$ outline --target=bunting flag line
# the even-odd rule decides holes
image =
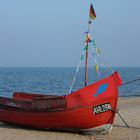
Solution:
[[[94,20],[96,18],[96,14],[94,10],[92,3],[90,7],[90,11],[89,16],[91,20]]]
[[[99,69],[98,64],[95,64],[95,69],[98,74]]]
[[[96,44],[94,40],[92,38],[91,42],[95,50],[97,55],[101,54],[102,53],[101,49],[96,47]]]
[[[96,44],[94,40],[92,38],[91,44],[92,42],[93,47],[96,48]]]
[[[82,53],[80,60],[82,61],[84,57],[84,53]]]
[[[102,76],[100,72],[101,71],[98,71],[98,75],[101,80]]]
[[[101,73],[100,73],[98,64],[95,64],[95,69],[100,79],[101,77],[102,79]]]
[[[88,47],[89,47],[87,43],[86,42],[84,49],[84,51],[88,49]]]
[[[86,43],[93,41],[92,40],[89,34],[89,32],[86,37]]]
[[[100,48],[96,48],[96,52],[98,55],[102,53],[101,52]]]

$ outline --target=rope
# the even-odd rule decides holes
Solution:
[[[129,81],[126,82],[121,85],[124,86],[135,82],[140,81],[140,78],[139,78]]]
[[[109,66],[110,65],[105,62],[102,62],[99,56],[98,59],[102,67],[106,67],[108,69],[105,71],[111,72],[111,74],[114,73],[114,70]]]
[[[111,110],[113,111],[118,114],[118,115],[125,125],[129,128],[131,127],[126,123],[126,122],[119,112],[118,110],[114,109]]]
[[[80,61],[76,69],[75,75],[73,79],[73,81],[70,88],[69,93],[69,95],[72,91],[74,84],[76,80],[76,77],[80,67],[81,63],[83,59],[84,53],[85,55],[85,50],[83,50]]]
[[[129,129],[130,127],[126,122],[119,112],[118,111],[116,112],[124,123]]]

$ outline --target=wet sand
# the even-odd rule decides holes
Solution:
[[[17,127],[9,125],[2,123],[0,123],[0,140],[24,140],[140,140],[140,97],[134,97],[132,98],[123,98],[119,99],[119,111],[122,116],[128,124],[129,124],[130,128],[127,128],[120,118],[119,118],[117,114],[116,117],[113,129],[112,130],[109,134],[105,135],[84,135],[76,133],[62,132],[56,131],[58,132],[51,131],[37,130],[22,128]]]

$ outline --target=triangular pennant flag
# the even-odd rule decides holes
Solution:
[[[90,9],[90,13],[89,14],[91,20],[92,18],[92,20],[96,18],[96,14],[94,10],[93,5],[91,4]]]

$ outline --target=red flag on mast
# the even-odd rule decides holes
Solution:
[[[89,12],[90,19],[94,20],[96,18],[96,14],[94,10],[93,5],[91,3],[90,10],[90,14]]]

